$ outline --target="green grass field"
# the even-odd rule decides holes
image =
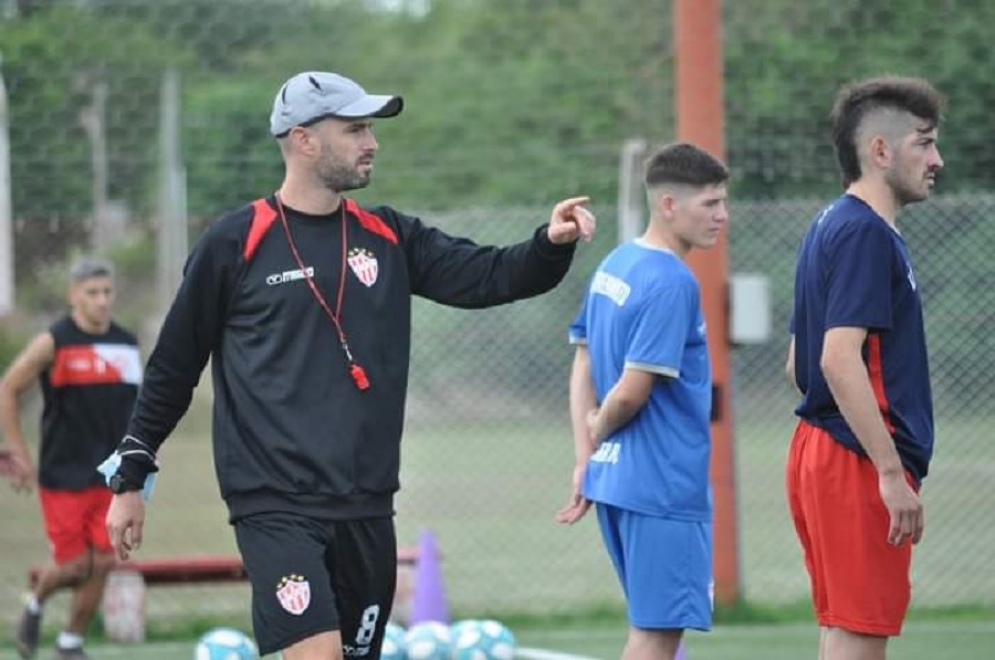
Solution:
[[[795,660],[815,657],[819,634],[813,624],[780,624],[776,625],[734,625],[719,627],[710,633],[689,633],[687,639],[687,655],[689,660]],[[941,657],[974,660],[991,658],[995,643],[995,622],[910,622],[904,635],[890,642],[890,656],[903,660],[934,660]],[[613,660],[619,657],[625,634],[613,629],[577,630],[535,631],[519,635],[521,645],[584,655],[601,660]]]
[[[499,422],[456,417],[443,425],[412,421],[403,444],[402,491],[397,501],[397,524],[400,543],[415,544],[422,529],[435,531],[442,554],[447,593],[455,617],[538,615],[621,605],[620,591],[600,544],[593,516],[570,529],[554,524],[553,515],[567,497],[573,455],[565,418],[539,409]],[[995,501],[995,445],[984,438],[989,419],[938,420],[938,453],[924,495],[927,519],[926,537],[916,553],[914,609],[964,604],[995,604],[995,577],[989,571],[995,528],[978,521],[985,502]],[[751,603],[794,604],[807,598],[806,576],[784,503],[782,476],[784,453],[793,425],[789,415],[742,416],[736,433],[743,594]],[[163,468],[149,515],[140,557],[233,553],[236,549],[213,473],[204,396],[199,398],[194,410],[160,452]],[[9,627],[17,617],[27,567],[48,559],[35,500],[0,488],[0,506],[6,520],[0,546],[0,622]],[[248,588],[212,586],[154,588],[148,593],[149,622],[242,618],[248,610]],[[68,599],[61,595],[53,600],[45,623],[50,630],[61,623]]]
[[[689,660],[795,660],[814,657],[818,634],[812,623],[769,625],[729,625],[717,627],[712,633],[689,633],[687,640],[687,653]],[[930,620],[909,622],[903,636],[890,642],[890,656],[902,660],[935,660],[939,658],[962,660],[988,660],[995,649],[995,621]],[[609,626],[597,623],[545,629],[531,628],[519,631],[517,636],[520,647],[541,649],[601,660],[615,660],[625,639],[621,621]],[[94,657],[103,659],[166,660],[191,660],[194,640],[147,643],[139,645],[103,645],[91,647],[90,652]],[[6,650],[0,658],[17,658],[12,650]]]

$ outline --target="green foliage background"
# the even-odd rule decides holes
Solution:
[[[283,80],[296,71],[311,68],[338,70],[359,80],[369,89],[404,94],[408,107],[401,119],[380,124],[382,151],[375,195],[399,206],[436,209],[546,203],[553,193],[582,191],[604,202],[615,198],[618,144],[635,135],[658,142],[673,139],[669,3],[661,0],[500,0],[435,0],[426,15],[372,9],[361,1],[215,0],[96,0],[86,3],[21,1],[28,10],[0,25],[0,46],[14,124],[15,205],[21,216],[78,215],[88,209],[90,177],[85,136],[76,116],[86,99],[78,79],[99,71],[111,85],[112,193],[143,208],[153,192],[159,85],[164,66],[178,67],[183,78],[184,152],[190,167],[190,209],[196,217],[209,218],[278,184],[280,165],[266,130],[271,99]],[[752,199],[824,194],[837,184],[832,155],[824,119],[838,84],[855,77],[888,72],[929,76],[950,98],[949,131],[941,139],[949,165],[944,191],[990,187],[995,176],[995,157],[982,138],[995,130],[995,79],[991,75],[990,27],[995,21],[995,4],[978,0],[908,0],[899,6],[886,0],[738,0],[724,3],[728,159],[735,170],[735,196]]]

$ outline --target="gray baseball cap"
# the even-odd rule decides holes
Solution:
[[[294,126],[309,125],[330,117],[348,118],[393,117],[400,113],[403,107],[403,100],[400,96],[370,95],[356,82],[338,74],[329,72],[302,72],[287,80],[276,95],[270,121],[272,134],[276,137],[284,137]]]

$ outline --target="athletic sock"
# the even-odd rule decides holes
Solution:
[[[61,631],[58,636],[56,644],[59,649],[73,649],[82,647],[83,637],[79,634],[63,631]]]
[[[31,614],[36,615],[40,613],[42,609],[42,606],[35,595],[31,594],[26,602],[26,608]]]

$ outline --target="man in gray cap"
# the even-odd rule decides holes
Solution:
[[[389,118],[398,115],[403,108],[403,100],[400,96],[368,95],[363,88],[353,81],[335,73],[323,72],[304,72],[296,75],[283,85],[275,100],[271,120],[271,133],[278,138],[285,138],[294,126],[310,126],[324,119],[335,117],[342,119],[353,118]]]
[[[388,206],[364,208],[342,194],[369,185],[377,148],[372,119],[396,116],[404,107],[400,97],[367,94],[357,83],[334,73],[306,72],[289,79],[276,94],[270,125],[286,165],[285,179],[276,193],[228,213],[211,225],[192,250],[179,291],[161,330],[128,431],[116,453],[121,462],[109,479],[114,496],[106,523],[113,543],[122,560],[140,545],[144,518],[143,486],[157,469],[156,451],[185,412],[203,367],[212,356],[215,415],[213,434],[216,470],[241,554],[252,583],[254,632],[263,655],[281,651],[285,660],[339,660],[345,657],[377,658],[394,596],[397,557],[393,515],[410,354],[411,295],[418,295],[452,307],[483,308],[535,296],[554,288],[568,271],[578,239],[590,240],[595,219],[583,206],[587,197],[562,200],[529,239],[508,247],[485,246],[447,234]]]

